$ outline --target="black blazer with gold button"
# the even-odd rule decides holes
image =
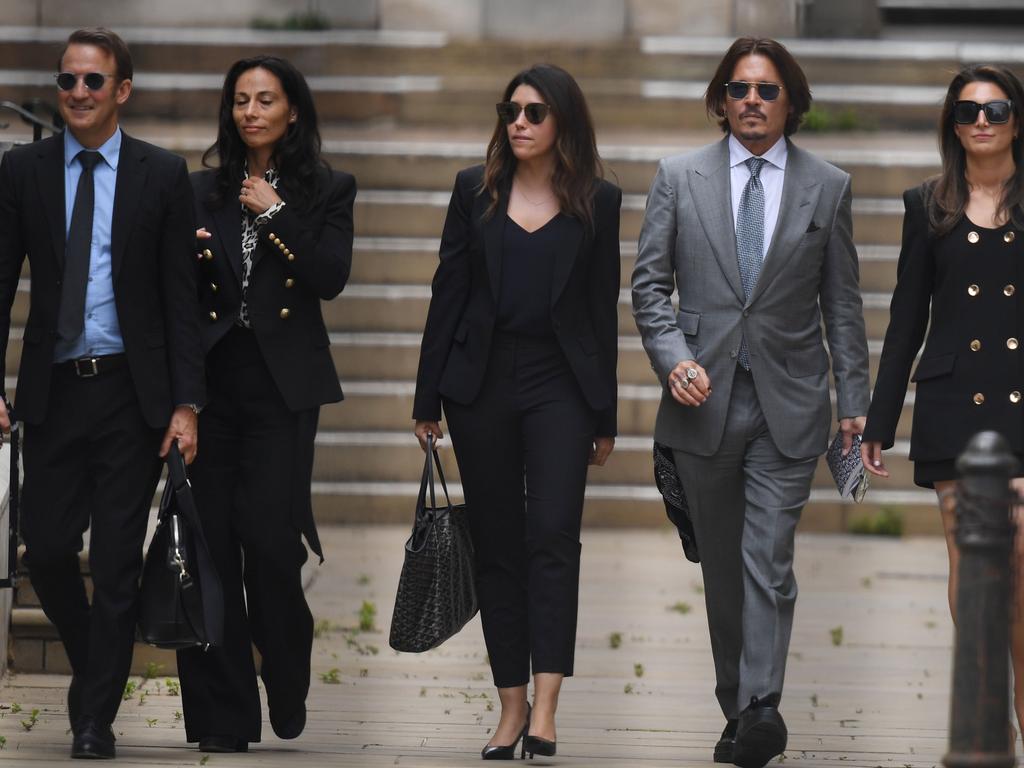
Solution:
[[[343,290],[351,270],[353,238],[353,204],[357,186],[353,175],[324,169],[320,197],[304,211],[288,204],[260,229],[246,296],[250,325],[272,376],[290,410],[299,411],[344,398],[330,353],[330,345],[321,310],[321,300],[331,300]],[[215,186],[214,170],[191,173],[198,227],[205,227],[213,237],[198,244],[204,257],[197,260],[203,347],[207,353],[236,322],[240,311],[242,265],[240,204],[234,200],[217,209],[208,203]]]
[[[503,230],[507,215],[507,192],[501,195],[493,217],[485,216],[491,197],[481,190],[484,166],[475,166],[458,172],[442,235],[439,264],[432,283],[432,295],[421,347],[413,414],[415,420],[440,420],[442,396],[463,404],[470,404],[479,392],[485,374],[496,318],[501,270]],[[553,267],[550,305],[552,329],[585,398],[595,413],[596,436],[616,435],[617,312],[620,274],[619,228],[621,189],[603,180],[598,183],[593,205],[595,229],[591,231],[578,221],[572,237],[561,245]]]
[[[914,461],[941,461],[956,458],[972,435],[981,430],[995,430],[1003,434],[1017,453],[1024,449],[1024,384],[1021,361],[1024,318],[1020,289],[1024,287],[1024,233],[1014,232],[1012,224],[996,230],[980,228],[965,218],[948,234],[938,237],[930,230],[926,208],[928,183],[904,192],[905,213],[902,242],[897,268],[897,283],[891,300],[890,317],[863,439],[881,442],[886,449],[893,445],[914,358],[925,343],[912,378],[916,385],[910,455]]]

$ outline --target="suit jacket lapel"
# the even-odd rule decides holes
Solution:
[[[583,245],[584,239],[584,225],[576,219],[570,219],[573,226],[571,237],[558,247],[552,267],[551,306],[553,306],[559,298],[567,283],[578,255]]]
[[[750,302],[755,301],[779,274],[793,255],[800,240],[804,236],[811,221],[821,189],[821,183],[809,174],[802,151],[790,143],[788,147],[788,153],[779,213],[771,244],[757,282],[752,292]]]
[[[144,190],[148,169],[145,161],[146,157],[135,140],[123,133],[119,158],[112,219],[111,246],[112,278],[116,282],[123,260],[128,238],[132,230],[136,211]]]
[[[695,209],[717,260],[731,287],[742,302],[744,297],[737,259],[735,236],[735,227],[732,215],[728,138],[720,142],[712,160],[690,174],[690,190]]]
[[[63,135],[59,134],[39,143],[38,148],[40,161],[37,166],[37,182],[42,206],[50,230],[55,260],[61,272],[64,271],[67,223],[66,218],[64,151]]]
[[[484,221],[484,243],[485,257],[491,287],[496,307],[500,296],[500,282],[502,265],[503,235],[506,222],[508,199],[508,187],[500,191],[496,209],[492,217]],[[487,195],[475,197],[484,206],[489,204]]]
[[[230,200],[226,204],[215,210],[212,214],[216,232],[214,234],[219,236],[222,253],[227,259],[236,277],[240,282],[242,273],[241,262],[242,257],[241,240],[241,207]],[[256,255],[260,249],[254,248],[253,259],[255,264]]]

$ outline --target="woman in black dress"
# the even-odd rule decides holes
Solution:
[[[207,752],[240,752],[261,738],[261,711],[251,645],[259,649],[272,729],[280,738],[296,738],[304,729],[314,623],[304,596],[300,570],[308,555],[301,537],[323,559],[311,510],[310,489],[314,442],[320,405],[343,399],[319,304],[340,294],[349,276],[352,254],[355,181],[349,174],[330,170],[320,158],[320,139],[312,96],[303,77],[287,60],[262,56],[237,61],[228,71],[222,92],[217,142],[203,156],[210,169],[193,174],[200,252],[197,264],[209,398],[199,420],[204,445],[192,468],[191,481],[205,533],[225,588],[224,646],[206,651],[195,649],[178,652],[187,740]]]
[[[912,379],[917,383],[910,452],[916,485],[936,489],[950,559],[949,604],[955,619],[958,555],[954,534],[956,459],[972,435],[982,430],[997,430],[1019,457],[1024,451],[1024,369],[1022,363],[1024,272],[1024,141],[1020,134],[1024,96],[1020,80],[1001,65],[964,68],[950,83],[940,121],[941,175],[904,193],[906,212],[890,320],[863,439],[862,456],[866,469],[875,475],[888,476],[881,450],[892,447],[913,361],[924,339],[924,349]],[[1012,632],[1017,721],[1024,722],[1024,590],[1017,590]],[[1024,556],[1018,546],[1016,558],[1019,572]]]
[[[502,708],[500,722],[481,756],[485,759],[511,759],[521,737],[524,753],[555,754],[555,712],[562,679],[573,672],[580,555],[580,527],[588,463],[602,465],[612,451],[616,429],[617,309],[620,271],[619,232],[620,189],[602,180],[593,126],[582,92],[567,71],[539,64],[516,75],[505,90],[485,164],[458,173],[445,225],[422,344],[414,405],[415,433],[424,446],[428,433],[440,439],[442,403],[460,469],[477,559],[477,584],[485,641]],[[532,718],[526,695],[531,668],[535,680]]]

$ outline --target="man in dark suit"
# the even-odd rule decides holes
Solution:
[[[22,528],[29,572],[43,609],[58,630],[73,671],[67,705],[73,733],[72,758],[114,758],[113,722],[129,672],[134,638],[138,584],[148,513],[164,456],[175,438],[188,462],[196,455],[197,412],[205,397],[193,260],[194,236],[192,196],[183,159],[123,134],[117,113],[131,93],[132,64],[126,44],[108,29],[85,29],[72,33],[60,58],[57,77],[59,108],[68,128],[63,134],[7,152],[0,164],[0,362],[4,360],[10,327],[10,314],[25,256],[31,268],[30,309],[25,328],[17,394],[17,415],[25,424]],[[90,528],[89,559],[94,591],[90,606],[78,567],[85,529]],[[6,408],[0,404],[0,428],[11,428]]]
[[[716,693],[727,724],[713,754],[715,761],[760,768],[785,749],[788,732],[779,709],[797,591],[793,567],[795,528],[808,498],[818,457],[826,450],[832,421],[828,375],[831,367],[835,382],[838,423],[847,451],[863,429],[868,400],[868,355],[852,230],[850,175],[797,147],[790,138],[811,104],[809,85],[798,63],[781,44],[768,39],[740,38],[727,51],[707,89],[706,105],[727,136],[715,144],[662,160],[649,195],[632,282],[633,311],[646,351],[664,389],[655,427],[655,441],[671,447],[691,513],[700,554],[717,681]],[[672,305],[673,290],[678,290],[678,312]],[[826,353],[821,330],[822,320],[829,345]]]

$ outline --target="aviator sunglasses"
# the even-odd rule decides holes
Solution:
[[[774,83],[764,82],[731,81],[724,84],[728,96],[735,100],[745,99],[751,87],[755,87],[760,98],[765,101],[773,101],[777,99],[783,86]]]
[[[534,125],[539,125],[545,120],[550,111],[550,107],[543,103],[531,103],[521,106],[515,102],[508,101],[495,104],[498,118],[506,124],[511,124],[515,122],[521,111],[525,113],[527,121]]]
[[[979,112],[983,110],[987,121],[991,124],[1003,124],[1008,123],[1012,113],[1012,100],[996,100],[985,103],[979,103],[967,100],[954,101],[952,116],[955,124],[967,125],[975,123]]]
[[[89,91],[96,91],[102,89],[107,78],[114,75],[96,72],[92,72],[82,75],[76,75],[70,72],[60,72],[55,75],[56,84],[61,91],[70,91],[74,89],[77,83],[80,77]]]

